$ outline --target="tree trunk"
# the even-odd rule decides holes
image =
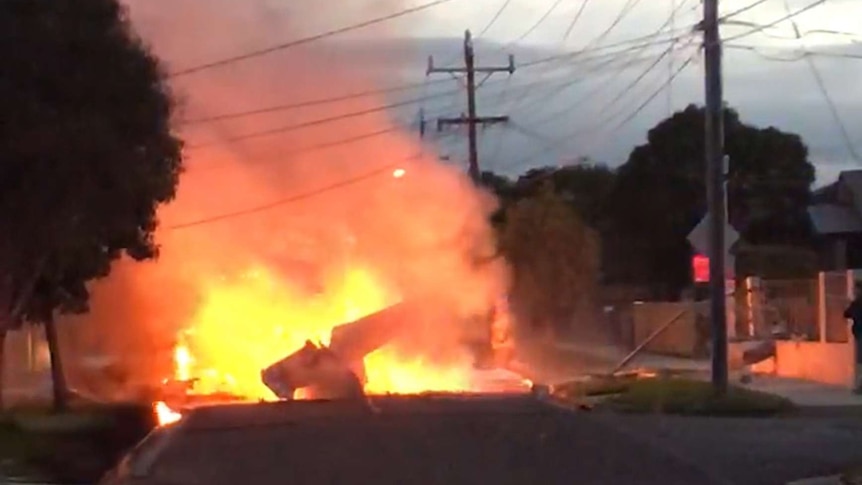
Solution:
[[[4,396],[5,384],[5,344],[7,332],[4,328],[3,330],[0,330],[0,412],[5,408]]]
[[[45,325],[47,343],[49,348],[53,389],[53,406],[55,411],[65,411],[68,407],[68,393],[67,386],[63,369],[57,331],[53,314],[50,314],[44,323]]]

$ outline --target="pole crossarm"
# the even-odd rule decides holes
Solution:
[[[477,127],[509,122],[510,117],[505,115],[491,116],[478,116],[477,111],[476,94],[477,88],[476,73],[486,74],[486,79],[496,73],[507,73],[511,75],[515,72],[514,55],[509,55],[508,66],[476,66],[472,37],[469,30],[464,33],[464,65],[456,67],[435,67],[433,56],[429,56],[426,75],[437,73],[445,73],[457,78],[456,74],[464,74],[467,94],[467,113],[457,117],[444,117],[437,120],[438,131],[442,131],[443,127],[455,125],[464,125],[468,126],[469,148],[469,173],[474,182],[479,183],[480,179],[480,173],[478,155],[478,140]],[[424,136],[425,128],[424,115],[420,122],[421,126],[420,133]]]

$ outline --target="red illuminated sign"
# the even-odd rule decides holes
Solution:
[[[709,282],[710,277],[709,264],[710,266],[709,257],[699,254],[697,254],[692,257],[692,266],[694,279],[695,283],[704,283]]]

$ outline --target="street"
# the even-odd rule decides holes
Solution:
[[[178,485],[253,483],[257,485],[291,483],[527,484],[531,483],[554,484],[782,484],[786,481],[837,470],[862,448],[862,425],[851,423],[839,428],[829,421],[776,420],[764,421],[628,417],[567,411],[538,402],[531,396],[489,397],[375,397],[372,411],[363,405],[344,403],[276,403],[217,407],[198,410],[165,437],[150,467],[140,459],[148,481],[116,483],[167,483]]]

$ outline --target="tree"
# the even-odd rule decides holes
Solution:
[[[502,230],[505,220],[506,207],[512,203],[516,198],[515,185],[509,178],[487,171],[481,173],[480,180],[481,186],[490,191],[497,196],[500,205],[497,209],[491,216],[491,223],[498,231]]]
[[[649,131],[646,143],[635,148],[618,171],[616,183],[609,199],[609,216],[613,223],[613,236],[608,243],[609,258],[619,263],[611,272],[613,278],[619,281],[648,285],[663,290],[664,296],[673,296],[690,282],[690,248],[685,238],[706,213],[704,149],[704,109],[693,105],[661,122]],[[807,148],[798,135],[786,133],[772,127],[760,128],[742,123],[736,110],[724,109],[726,152],[730,160],[728,185],[730,221],[748,242],[758,244],[806,244],[810,235],[806,213],[811,194],[810,187],[814,180],[814,166],[809,162]]]
[[[502,249],[513,270],[512,306],[520,321],[527,324],[525,331],[532,333],[559,332],[568,330],[574,317],[592,297],[598,277],[599,248],[597,233],[586,226],[569,204],[555,193],[551,184],[547,183],[535,195],[519,200],[507,210],[506,222],[501,238]]]
[[[56,406],[64,406],[63,374],[53,317],[56,312],[87,312],[89,295],[86,282],[108,275],[113,261],[125,254],[136,260],[152,259],[158,254],[153,234],[157,224],[156,208],[174,197],[182,165],[181,143],[171,132],[170,122],[174,104],[160,65],[132,30],[129,19],[118,0],[79,0],[75,1],[15,0],[0,3],[0,58],[3,64],[0,88],[5,123],[0,124],[0,288],[0,336],[25,323],[45,323],[51,349]]]
[[[615,181],[615,172],[605,165],[590,163],[588,159],[579,164],[561,167],[548,167],[530,170],[518,179],[514,190],[521,196],[533,195],[542,188],[542,184],[546,181],[552,185],[554,192],[568,202],[580,216],[587,225],[594,229],[599,230],[606,226],[607,218],[607,202]]]

